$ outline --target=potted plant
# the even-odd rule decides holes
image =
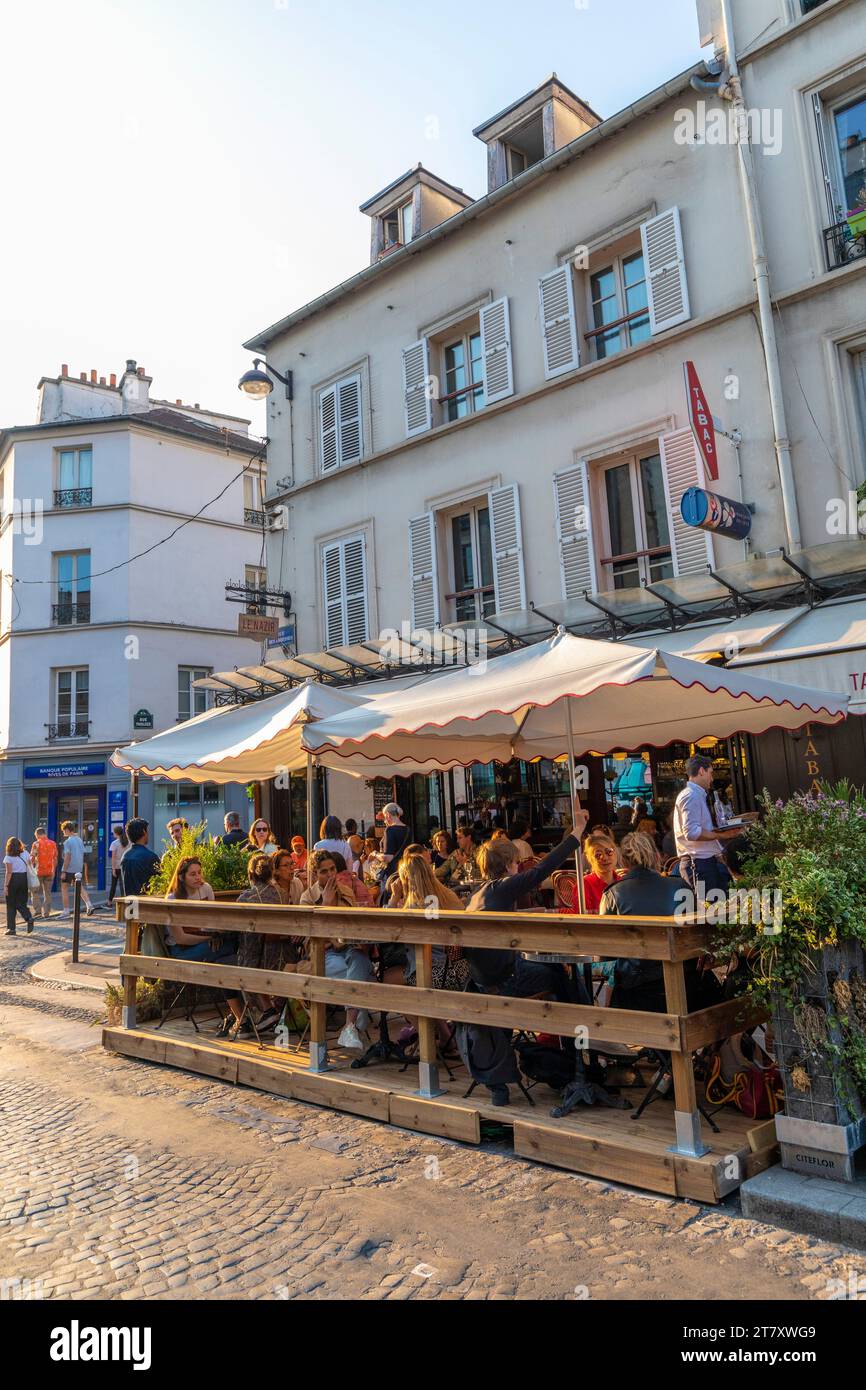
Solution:
[[[750,829],[737,904],[717,930],[717,950],[744,949],[752,965],[748,992],[771,1011],[775,1033],[775,1048],[785,1092],[785,1113],[775,1117],[783,1165],[803,1173],[854,1180],[854,1155],[866,1139],[866,797],[844,781],[835,786],[821,785],[816,794],[798,792],[788,801],[772,801],[765,791],[762,801],[763,818]],[[774,895],[778,908],[773,921],[760,920],[754,890]]]
[[[863,236],[866,232],[866,184],[857,192],[857,202],[854,208],[848,211],[846,219],[851,232],[852,237]]]

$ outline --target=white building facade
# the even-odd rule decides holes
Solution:
[[[67,372],[40,381],[37,422],[0,432],[0,484],[3,502],[0,536],[0,825],[29,843],[36,825],[45,825],[53,838],[65,818],[78,822],[87,846],[90,886],[106,885],[106,854],[112,827],[132,815],[129,777],[110,763],[112,750],[204,711],[211,695],[193,684],[215,669],[258,660],[261,644],[236,634],[239,608],[226,603],[225,582],[260,581],[263,539],[259,444],[248,436],[247,421],[150,398],[150,377],[131,359],[119,379]],[[167,820],[178,814],[219,834],[226,809],[239,810],[246,825],[250,808],[245,787],[165,783],[141,779],[139,813],[151,821],[151,842],[159,850]]]

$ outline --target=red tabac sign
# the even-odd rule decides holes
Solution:
[[[684,368],[690,425],[705,465],[709,479],[718,480],[717,445],[711,412],[693,362],[686,361]]]

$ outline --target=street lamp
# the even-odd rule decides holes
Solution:
[[[274,383],[272,378],[279,380],[286,387],[286,400],[293,400],[292,389],[293,379],[291,370],[284,376],[273,367],[260,358],[254,358],[253,367],[242,375],[238,383],[238,389],[255,399],[262,399],[266,397],[273,391]]]

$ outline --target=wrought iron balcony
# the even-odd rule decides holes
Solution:
[[[56,723],[50,723],[45,725],[48,731],[45,741],[54,742],[65,740],[85,740],[89,738],[89,729],[91,720],[73,719],[62,719]]]
[[[63,602],[52,605],[52,625],[59,626],[86,624],[90,623],[91,611],[90,602],[88,598],[77,602]]]
[[[824,234],[828,270],[840,268],[866,256],[866,231],[853,232],[848,221],[843,221],[825,229]]]
[[[73,488],[54,490],[54,507],[83,507],[92,505],[92,488]]]
[[[244,520],[245,524],[263,527],[265,524],[266,515],[264,511],[250,508],[244,508]]]

